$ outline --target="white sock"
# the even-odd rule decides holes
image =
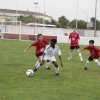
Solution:
[[[95,58],[95,62],[100,68],[100,64],[98,60],[96,59]]]
[[[38,69],[40,67],[40,63],[38,63],[35,68]]]
[[[46,62],[46,68],[49,68],[50,62]]]
[[[83,60],[81,53],[78,53],[78,54],[80,58],[80,60]]]
[[[85,67],[87,68],[90,62],[88,61],[87,60]]]
[[[36,67],[39,62],[38,60],[35,65]]]
[[[59,67],[55,67],[55,72],[58,73],[59,73]]]
[[[72,58],[72,52],[70,52],[69,55],[70,58]]]

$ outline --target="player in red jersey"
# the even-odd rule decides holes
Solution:
[[[84,50],[89,50],[90,52],[90,56],[87,61],[84,69],[87,70],[87,68],[90,62],[94,60],[92,59],[95,59],[95,63],[100,67],[100,62],[98,61],[100,57],[100,49],[96,46],[94,46],[94,40],[90,40],[89,42],[89,46],[84,47],[83,49],[78,52],[80,52]]]
[[[71,32],[69,36],[68,43],[68,45],[70,41],[70,51],[68,60],[72,59],[72,55],[73,49],[74,49],[78,50],[76,51],[79,52],[79,47],[80,49],[79,44],[79,42],[80,38],[78,33],[76,31],[76,27],[75,29],[74,27],[73,32]],[[78,54],[80,58],[80,61],[84,61],[83,60],[81,53],[78,53]]]
[[[35,53],[38,59],[38,60],[35,65],[36,67],[38,63],[39,64],[40,60],[41,61],[43,53],[45,49],[46,45],[48,45],[50,43],[48,42],[47,41],[43,39],[43,35],[42,34],[38,34],[37,37],[38,40],[35,42],[34,42],[27,47],[23,52],[24,53],[26,53],[29,48],[33,46],[37,47],[36,48]],[[50,67],[49,66],[50,62],[46,62],[46,69],[50,70]]]

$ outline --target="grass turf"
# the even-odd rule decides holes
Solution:
[[[89,55],[89,51],[83,51],[82,53],[84,61],[82,62],[79,61],[79,58],[75,50],[74,49],[73,55],[73,59],[69,61],[67,60],[69,53],[69,45],[65,44],[58,44],[58,45],[61,49],[62,53],[62,57],[64,66],[63,68],[59,65],[61,74],[62,76],[60,77],[55,75],[55,72],[54,67],[51,62],[50,67],[53,69],[51,70],[45,70],[45,64],[41,67],[39,69],[34,75],[33,77],[27,77],[25,74],[26,70],[31,68],[32,69],[37,59],[34,53],[35,47],[30,48],[26,54],[23,54],[23,50],[33,41],[26,41],[8,40],[2,40],[4,41],[0,42],[0,100],[63,100],[99,100],[100,98],[100,68],[93,62],[92,61],[89,65],[88,71],[83,69]],[[58,63],[60,65],[57,55],[56,56]],[[81,46],[82,49],[85,46]]]

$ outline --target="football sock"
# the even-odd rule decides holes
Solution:
[[[80,58],[80,60],[83,60],[82,57],[81,53],[78,53],[78,54]]]
[[[100,67],[100,64],[98,60],[96,58],[95,60],[96,64]]]
[[[72,52],[70,52],[69,55],[70,58],[72,58]]]
[[[55,72],[58,73],[59,73],[59,67],[55,67]]]
[[[87,60],[85,67],[87,68],[90,62],[88,61]]]
[[[46,68],[49,68],[50,62],[46,62]]]
[[[38,63],[35,68],[38,69],[40,67],[40,63]]]
[[[36,67],[39,62],[38,60],[35,65]]]

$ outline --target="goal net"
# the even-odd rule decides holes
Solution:
[[[0,21],[0,28],[3,34],[3,38],[6,39],[17,39],[21,40],[21,21]]]

